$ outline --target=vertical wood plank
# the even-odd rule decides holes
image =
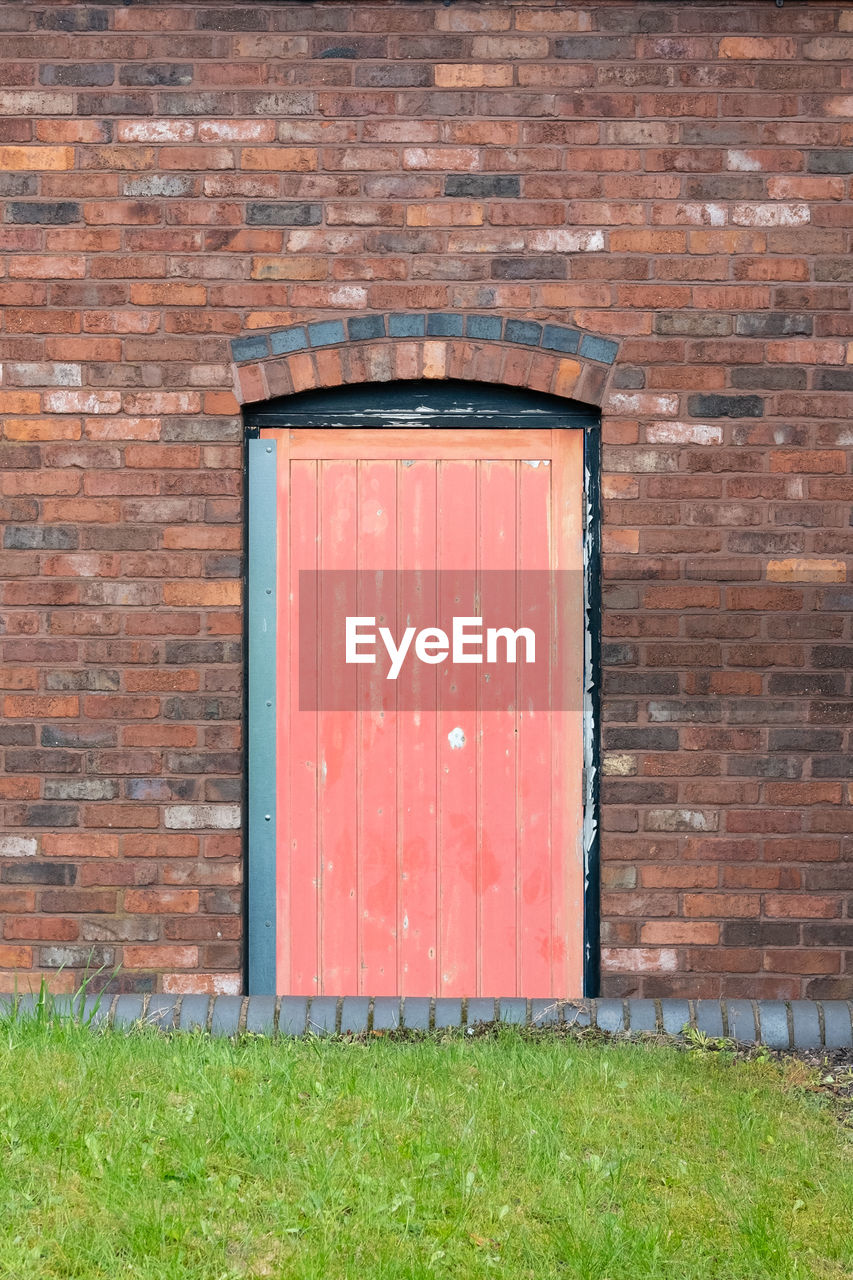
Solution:
[[[358,792],[359,958],[359,991],[376,996],[397,994],[397,903],[398,887],[397,846],[397,744],[396,683],[386,679],[387,661],[384,645],[377,639],[375,664],[357,666],[358,704]],[[358,521],[359,615],[376,617],[375,632],[385,625],[399,639],[397,611],[396,572],[397,555],[396,462],[389,460],[367,460],[358,463]]]
[[[508,672],[487,664],[484,639],[482,666],[475,668],[481,693],[477,715],[479,801],[478,806],[478,900],[480,931],[478,991],[487,995],[516,994],[516,948],[515,909],[517,889],[516,726],[517,713],[514,706],[504,709],[489,706],[489,694],[515,693],[515,681]],[[524,465],[511,461],[480,460],[477,464],[479,492],[479,598],[478,611],[485,625],[515,627],[518,550],[516,542],[516,506],[517,466]]]
[[[320,755],[318,788],[319,792],[321,866],[321,992],[337,995],[358,994],[358,913],[357,816],[358,809],[357,750],[358,717],[353,710],[340,710],[339,706],[355,707],[356,668],[322,660],[327,646],[342,654],[345,616],[355,608],[350,586],[355,579],[332,575],[321,580],[320,597],[321,696],[325,685],[333,681],[338,707],[319,712]],[[320,463],[320,563],[322,570],[355,571],[358,539],[357,504],[357,463],[352,460],[330,460]]]
[[[542,704],[540,677],[522,667],[518,671],[519,704],[518,719],[518,784],[517,788],[519,889],[516,907],[516,927],[518,942],[517,990],[528,997],[545,997],[555,994],[551,979],[552,923],[552,796],[559,791],[560,781],[552,773],[550,710]],[[521,612],[533,628],[544,660],[551,660],[552,632],[546,584],[550,568],[551,536],[552,467],[546,464],[535,468],[520,461],[518,480],[520,599]]]
[[[440,951],[439,992],[449,997],[477,993],[477,960],[479,941],[477,930],[477,760],[475,695],[476,667],[443,665],[439,670],[438,756],[439,774],[439,801]],[[438,562],[441,573],[439,613],[447,630],[453,617],[475,615],[473,583],[477,549],[477,480],[474,460],[451,460],[438,463]]]
[[[318,666],[310,661],[300,690],[300,571],[315,575],[318,564],[319,502],[318,485],[318,463],[310,460],[293,460],[289,463],[291,496],[289,576],[283,580],[279,606],[286,611],[279,633],[283,660],[287,665],[287,679],[279,685],[289,687],[290,724],[279,725],[279,773],[282,789],[281,815],[286,818],[279,854],[289,869],[289,912],[282,919],[282,964],[289,965],[290,980],[279,988],[284,993],[299,995],[318,994],[320,987],[320,952],[319,948],[321,860],[318,833],[318,712],[300,707],[300,693],[318,698]],[[315,621],[309,629],[315,647],[319,647]],[[302,602],[310,614],[314,603],[310,596]]]
[[[565,590],[557,592],[556,640],[559,669],[561,710],[552,712],[552,755],[554,775],[559,791],[553,811],[553,842],[560,855],[552,863],[553,943],[553,991],[581,992],[583,977],[583,879],[582,814],[583,727],[582,694],[584,651],[583,605],[583,543],[582,520],[583,486],[583,441],[580,431],[553,431],[553,489],[551,561],[559,573],[564,575]]]
[[[438,991],[438,920],[437,795],[438,780],[436,691],[437,668],[417,663],[406,686],[410,708],[399,712],[399,858],[400,862],[399,989],[403,995],[432,995]],[[399,610],[400,626],[437,618],[436,578],[437,534],[437,464],[433,459],[398,464],[398,529],[399,565],[403,572]]]

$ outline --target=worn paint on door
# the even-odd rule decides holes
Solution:
[[[582,989],[583,891],[582,810],[582,697],[584,637],[582,575],[583,440],[580,430],[382,429],[262,431],[277,440],[277,949],[277,990],[289,994],[579,996]],[[304,679],[300,706],[300,571],[384,570],[380,581],[400,597],[378,602],[389,616],[406,617],[409,576],[388,570],[425,570],[439,592],[453,592],[454,572],[518,569],[522,593],[530,571],[568,570],[575,587],[561,601],[555,630],[560,678],[578,697],[552,710],[524,699],[525,670],[519,668],[517,705],[509,710],[483,710],[471,685],[479,670],[465,667],[449,676],[430,666],[415,678],[438,681],[428,710],[397,709],[394,686],[364,666],[345,678],[373,682],[359,709],[304,710]],[[319,626],[310,643],[324,643]]]

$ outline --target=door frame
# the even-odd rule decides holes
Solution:
[[[584,882],[583,907],[583,996],[597,996],[600,977],[600,715],[601,575],[600,413],[597,407],[541,393],[476,382],[368,383],[282,397],[244,408],[246,449],[244,471],[247,496],[244,527],[247,550],[245,567],[244,654],[247,678],[244,684],[244,798],[245,802],[244,851],[247,891],[244,896],[244,984],[249,994],[276,995],[276,754],[268,748],[276,730],[276,442],[258,435],[262,427],[359,427],[374,429],[387,426],[463,428],[475,425],[488,428],[551,427],[582,430],[585,509],[583,513],[584,546],[583,835]]]

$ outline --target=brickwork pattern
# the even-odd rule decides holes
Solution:
[[[303,352],[315,386],[335,382],[334,363],[372,348],[351,329],[382,315],[494,316],[502,326],[500,378],[523,385],[543,351],[504,341],[509,324],[563,326],[620,344],[603,396],[603,995],[849,999],[853,990],[850,630],[850,342],[853,5],[846,3],[527,3],[195,3],[9,3],[0,6],[0,233],[4,245],[0,465],[2,476],[0,989],[47,977],[68,991],[89,957],[125,991],[236,993],[241,989],[242,589],[241,401],[246,370],[306,367],[266,343],[301,326],[347,322],[347,344]],[[364,378],[378,378],[405,347],[389,330]],[[597,398],[568,379],[556,391]]]

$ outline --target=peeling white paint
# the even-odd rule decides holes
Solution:
[[[463,748],[466,742],[466,737],[461,727],[455,727],[448,733],[448,741],[452,750],[457,750]]]

